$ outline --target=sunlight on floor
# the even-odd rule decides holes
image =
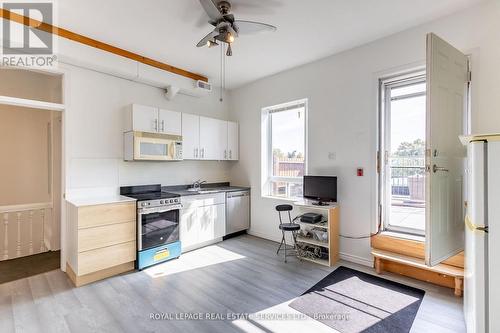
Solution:
[[[212,245],[198,250],[185,253],[178,258],[149,268],[143,271],[152,278],[156,278],[186,271],[205,267],[231,261],[246,258],[236,253],[215,245]]]

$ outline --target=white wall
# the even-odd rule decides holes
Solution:
[[[84,195],[93,191],[97,188],[117,192],[119,186],[159,183],[164,185],[189,183],[200,178],[210,181],[228,181],[228,162],[202,161],[160,162],[123,162],[123,136],[126,108],[132,103],[136,103],[161,107],[167,109],[197,114],[224,119],[228,117],[226,103],[220,103],[216,91],[206,97],[196,98],[178,94],[173,101],[166,100],[161,89],[70,65],[60,65],[65,73],[65,103],[67,107],[65,114],[66,152],[67,167],[66,174],[66,194],[71,195]]]
[[[474,132],[500,132],[500,90],[500,2],[494,1],[416,28],[411,29],[365,45],[252,83],[230,92],[231,119],[240,122],[240,162],[231,166],[230,175],[232,182],[252,185],[252,234],[279,241],[280,235],[274,206],[281,201],[261,197],[260,182],[260,134],[261,108],[302,98],[309,98],[309,173],[339,176],[338,192],[341,216],[341,234],[355,236],[369,235],[376,223],[376,172],[375,168],[377,120],[376,95],[376,79],[381,72],[423,62],[425,58],[425,35],[429,32],[435,33],[465,52],[473,52],[472,128]],[[369,264],[371,260],[369,239],[358,240],[340,239],[340,250],[345,258]],[[357,166],[365,168],[365,177],[356,177]],[[328,160],[328,152],[336,153],[336,160]]]

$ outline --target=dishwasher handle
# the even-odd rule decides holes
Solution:
[[[227,193],[227,198],[243,197],[248,196],[249,196],[249,191],[244,191],[240,192],[237,192]]]

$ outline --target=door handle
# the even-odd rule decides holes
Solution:
[[[434,164],[432,169],[435,174],[438,171],[449,172],[449,170],[443,167],[439,167],[435,164]]]

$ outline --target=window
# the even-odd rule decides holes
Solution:
[[[380,150],[382,154],[380,180],[380,192],[382,214],[385,229],[401,232],[423,235],[425,230],[425,184],[426,180],[425,167],[426,113],[426,88],[425,73],[421,72],[409,75],[394,77],[390,79],[381,81],[382,109],[380,127]]]
[[[303,176],[306,174],[306,132],[307,100],[301,100],[270,107],[264,108],[262,114],[263,118],[262,127],[262,192],[264,196],[280,197],[287,198],[295,198],[302,197]]]

